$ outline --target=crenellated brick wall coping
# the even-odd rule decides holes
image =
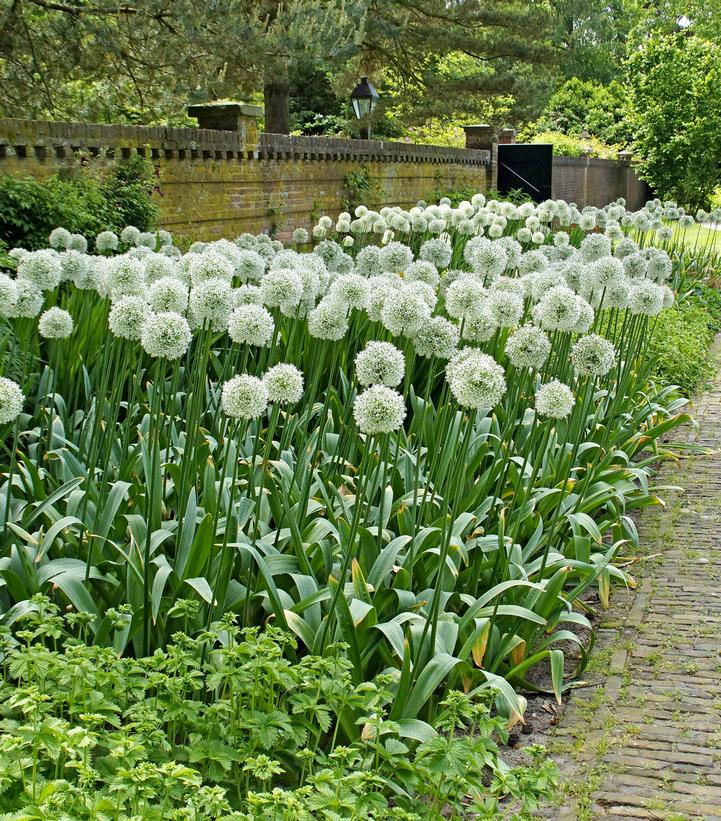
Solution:
[[[625,157],[621,155],[618,159],[608,159],[585,156],[578,157],[554,154],[553,159],[554,165],[585,167],[585,166],[596,167],[617,168],[620,166],[630,166],[633,162],[630,154]]]
[[[283,159],[452,164],[476,167],[491,166],[491,153],[486,150],[454,148],[396,142],[356,140],[322,137],[300,137],[261,133],[258,144],[245,144],[242,133],[207,129],[93,124],[12,119],[0,119],[0,159],[7,157],[45,159],[51,157],[61,159],[87,155],[93,158],[126,158],[136,153],[154,159],[173,159],[256,160]]]

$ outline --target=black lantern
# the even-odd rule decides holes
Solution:
[[[379,98],[378,94],[373,86],[368,80],[367,76],[363,76],[360,82],[353,90],[351,94],[351,100],[356,118],[361,122],[361,126],[360,130],[362,139],[370,139],[370,117],[373,109]]]

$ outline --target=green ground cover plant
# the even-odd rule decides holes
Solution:
[[[615,556],[639,540],[630,512],[661,502],[653,477],[668,434],[689,419],[679,388],[654,375],[653,341],[657,326],[693,299],[719,304],[699,282],[714,258],[677,241],[668,223],[695,221],[674,204],[655,201],[633,214],[620,202],[581,212],[563,201],[506,203],[477,194],[469,200],[372,211],[364,206],[293,233],[291,248],[264,235],[194,244],[183,254],[166,231],[101,231],[88,255],[68,229],[53,229],[46,250],[9,249],[0,283],[0,421],[3,447],[0,492],[0,608],[6,636],[7,745],[58,719],[64,732],[91,733],[92,763],[107,758],[106,737],[135,714],[128,701],[93,730],[54,682],[79,653],[92,670],[107,664],[121,680],[138,669],[140,701],[169,698],[166,678],[179,655],[198,681],[181,684],[177,707],[147,720],[169,746],[142,759],[152,788],[161,765],[191,766],[163,808],[192,818],[195,787],[219,788],[234,812],[266,814],[293,794],[309,817],[346,817],[309,773],[325,769],[347,802],[365,795],[364,817],[403,817],[401,811],[437,819],[445,802],[459,817],[466,799],[491,816],[523,812],[554,778],[540,763],[509,776],[492,749],[479,784],[463,768],[480,743],[522,722],[529,689],[562,696],[585,666],[590,628],[581,597],[592,587],[606,603],[613,583],[634,584]],[[247,686],[245,660],[263,646],[282,687],[272,699],[281,727],[307,720],[312,760],[303,741],[247,745],[252,725],[228,719],[231,695],[215,672],[230,645],[244,658],[232,681]],[[81,770],[56,757],[41,773],[31,744],[11,767],[13,812],[28,814],[49,782],[67,781],[85,803]],[[235,752],[212,764],[187,758],[217,721],[211,735]],[[438,765],[449,779],[425,775],[427,745],[444,745],[461,769]],[[88,773],[87,791],[113,795],[117,769]],[[323,664],[333,665],[342,691],[323,693]],[[147,795],[133,790],[117,813],[137,814]],[[269,708],[266,679],[242,691]],[[315,700],[294,713],[294,690],[311,691]],[[117,703],[112,677],[93,690]]]

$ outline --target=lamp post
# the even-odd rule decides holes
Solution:
[[[370,117],[373,109],[379,98],[378,94],[373,86],[368,80],[368,76],[363,76],[360,81],[351,93],[351,101],[356,118],[360,121],[360,133],[361,139],[370,139]]]

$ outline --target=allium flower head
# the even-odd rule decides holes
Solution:
[[[265,259],[256,251],[245,249],[238,252],[235,266],[237,275],[242,282],[255,282],[260,280],[265,272]]]
[[[232,296],[233,306],[236,307],[247,304],[255,304],[262,305],[263,303],[262,296],[259,286],[246,284],[232,290]]]
[[[156,312],[173,312],[183,314],[188,308],[188,290],[186,285],[178,279],[172,276],[167,276],[154,281],[148,289],[148,301],[152,310]]]
[[[120,240],[126,245],[131,246],[135,246],[140,235],[140,231],[134,226],[127,226],[120,232]]]
[[[7,317],[12,317],[16,315],[17,291],[17,286],[16,281],[4,274],[0,273],[0,316]]]
[[[381,260],[383,270],[395,273],[400,273],[405,271],[409,268],[413,261],[413,254],[410,248],[401,242],[393,241],[386,245],[381,251]]]
[[[308,315],[308,330],[310,335],[316,338],[334,341],[338,341],[343,338],[348,330],[348,319],[346,307],[339,304],[326,296]]]
[[[582,337],[573,345],[570,356],[575,372],[579,375],[603,376],[611,370],[615,363],[616,351],[612,343],[596,334],[591,334]]]
[[[134,340],[140,339],[142,326],[151,312],[146,300],[138,296],[125,296],[114,302],[108,316],[108,324],[111,331],[117,337]]]
[[[72,239],[72,234],[66,229],[62,227],[58,227],[51,231],[49,237],[49,243],[52,248],[59,250],[66,250],[71,247]]]
[[[583,259],[589,262],[594,262],[599,259],[611,255],[611,240],[602,234],[594,233],[586,236],[581,242],[580,251]]]
[[[580,314],[580,307],[577,295],[563,284],[549,290],[533,309],[533,320],[545,330],[557,330],[569,332],[574,330]]]
[[[498,277],[505,271],[508,260],[508,253],[503,244],[480,236],[470,239],[465,245],[463,254],[465,260],[476,274],[488,284]]]
[[[59,257],[62,269],[62,280],[65,281],[71,280],[75,282],[79,281],[84,282],[88,271],[92,270],[92,257],[73,250],[70,250],[63,253]],[[94,286],[88,285],[87,289]]]
[[[472,348],[463,348],[455,354],[446,367],[446,375],[450,391],[460,406],[472,409],[491,409],[501,401],[506,391],[506,384],[503,368],[490,356]]]
[[[221,406],[225,414],[231,418],[248,420],[260,417],[266,411],[268,403],[268,391],[263,381],[254,376],[246,374],[239,374],[224,383],[221,392]]]
[[[435,290],[438,286],[440,279],[436,266],[432,263],[426,260],[421,259],[412,263],[407,270],[404,278],[406,282],[422,282],[429,286]]]
[[[523,298],[517,294],[507,291],[493,291],[488,293],[487,303],[489,311],[495,319],[499,326],[504,327],[511,327],[517,325],[524,313],[524,305]]]
[[[575,403],[575,398],[570,388],[562,382],[555,379],[538,387],[535,396],[535,404],[537,412],[541,416],[560,420],[569,417]]]
[[[292,240],[295,244],[302,245],[308,243],[310,239],[308,231],[304,228],[296,228],[292,233]]]
[[[247,344],[252,346],[263,347],[270,345],[274,331],[274,321],[272,315],[261,305],[252,303],[239,306],[233,309],[228,320],[228,333],[232,340],[239,344]]]
[[[610,282],[606,287],[603,293],[602,308],[610,308],[623,309],[627,307],[629,294],[630,280],[624,275]]]
[[[639,248],[638,244],[627,236],[617,242],[614,251],[614,256],[619,259],[623,259],[638,252]]]
[[[622,260],[625,274],[632,279],[638,279],[646,277],[648,266],[645,256],[641,252],[636,252],[625,257]]]
[[[394,336],[403,335],[412,337],[418,332],[422,325],[430,319],[431,310],[421,291],[421,284],[409,283],[396,290],[390,291],[384,301],[380,316],[381,322]]]
[[[182,357],[187,351],[192,338],[190,327],[184,316],[171,312],[164,312],[156,314],[150,314],[143,324],[141,330],[141,345],[150,356],[172,360]]]
[[[450,263],[452,254],[452,250],[450,246],[444,239],[438,238],[433,238],[423,243],[420,249],[420,259],[427,261],[434,265],[436,269],[441,270],[447,268]]]
[[[19,279],[16,282],[15,302],[12,316],[17,317],[32,318],[37,316],[41,312],[44,300],[42,292],[31,280]]]
[[[401,427],[406,415],[405,402],[400,393],[385,385],[376,384],[371,386],[357,396],[354,403],[354,417],[360,431],[365,434],[372,435],[391,433]]]
[[[270,368],[263,377],[263,382],[267,390],[268,399],[272,403],[283,404],[292,404],[298,402],[302,398],[304,381],[302,372],[293,364],[280,363]]]
[[[369,277],[377,276],[383,273],[383,253],[380,247],[373,245],[368,245],[359,252],[356,258],[355,267],[356,273]]]
[[[480,280],[470,275],[465,275],[456,279],[448,286],[445,297],[446,311],[453,319],[464,320],[478,315],[482,308],[486,304],[487,292]]]
[[[122,296],[142,293],[145,286],[144,263],[125,254],[108,260],[106,268],[106,287],[114,301]]]
[[[6,424],[14,421],[21,413],[25,398],[24,394],[17,383],[10,379],[5,377],[0,377],[0,424]]]
[[[191,282],[194,287],[207,280],[213,280],[222,279],[229,283],[232,281],[235,270],[235,266],[227,257],[215,252],[211,251],[205,251],[201,254],[193,255],[189,264],[189,274]]]
[[[539,272],[547,268],[549,263],[547,257],[539,250],[531,250],[522,254],[517,265],[517,269],[520,275],[524,275],[530,273]]]
[[[62,279],[62,268],[60,257],[55,251],[45,250],[30,252],[19,261],[17,268],[17,278],[31,282],[35,287],[43,291],[48,290],[55,290]]]
[[[529,274],[524,276],[527,286],[528,293],[533,301],[536,302],[541,299],[552,289],[559,286],[563,286],[567,284],[563,271],[557,267],[549,267]]]
[[[355,361],[356,377],[361,385],[381,384],[391,387],[396,387],[403,380],[405,369],[405,359],[403,353],[391,343],[382,341],[371,341],[356,356]]]
[[[227,325],[228,320],[232,307],[232,293],[230,283],[223,279],[209,279],[201,282],[190,290],[189,305],[194,318],[199,325],[207,323],[215,330],[219,330]]]
[[[490,292],[498,292],[511,293],[523,299],[525,296],[525,284],[522,279],[505,276],[502,276],[492,284],[489,289]]]
[[[283,268],[270,270],[261,280],[260,287],[264,303],[269,307],[277,307],[282,305],[297,306],[300,302],[303,295],[303,285],[300,277],[294,270]]]
[[[664,292],[661,286],[648,279],[632,280],[628,295],[628,307],[632,314],[643,314],[649,316],[655,316],[663,309],[664,299]]]
[[[462,326],[462,338],[473,342],[482,343],[490,340],[498,329],[498,325],[487,305],[484,305],[478,314],[465,319]]]
[[[423,357],[442,359],[450,359],[457,349],[460,339],[459,328],[453,323],[441,316],[435,316],[422,326],[413,338],[416,353]]]
[[[175,264],[168,256],[158,253],[150,253],[142,261],[144,266],[145,280],[146,284],[149,285],[161,279],[168,277],[173,277],[175,274]]]
[[[648,249],[647,265],[646,276],[659,284],[663,283],[671,276],[673,267],[671,259],[666,251],[658,249]]]
[[[43,313],[40,317],[38,325],[38,332],[43,338],[50,339],[64,339],[70,336],[74,327],[73,319],[69,312],[58,307],[51,307]]]
[[[365,308],[369,297],[370,287],[368,279],[362,275],[353,273],[338,277],[332,284],[329,293],[331,299],[352,309],[356,309],[360,310]]]
[[[539,369],[545,364],[551,351],[551,343],[546,334],[542,329],[530,324],[527,324],[517,329],[507,340],[505,348],[505,353],[512,365],[516,368],[526,368]]]

